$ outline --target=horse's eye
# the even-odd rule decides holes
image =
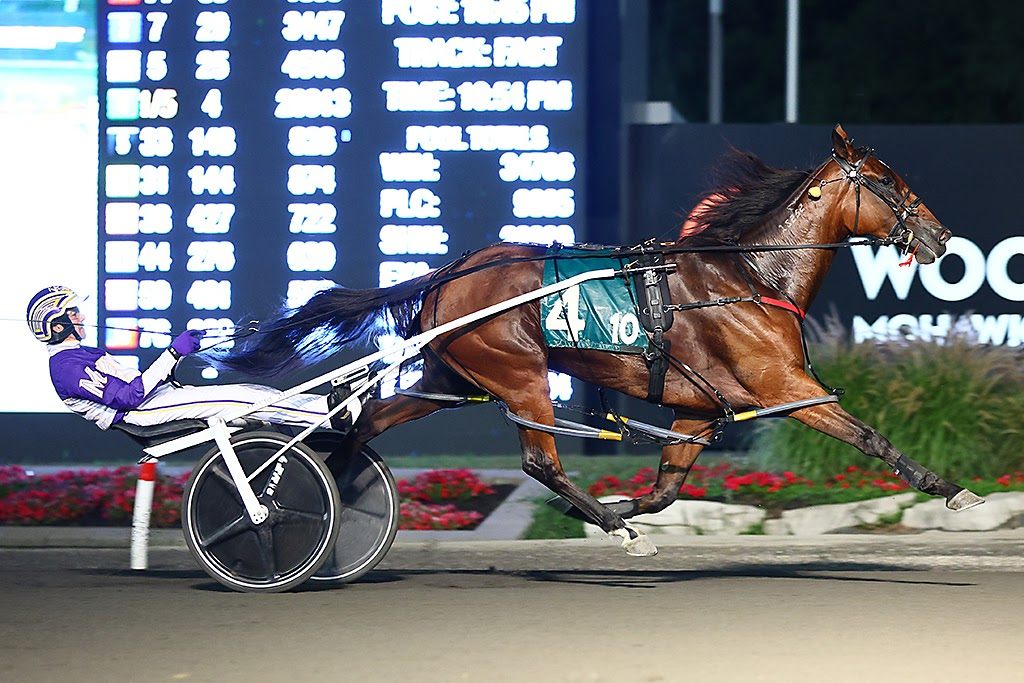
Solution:
[[[893,179],[889,176],[883,176],[881,180],[881,183],[888,186],[893,184]]]

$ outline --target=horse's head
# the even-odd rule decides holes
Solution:
[[[853,235],[871,235],[891,242],[905,253],[913,254],[920,264],[932,263],[946,251],[946,243],[952,235],[951,231],[942,225],[899,175],[877,157],[871,148],[854,148],[842,126],[837,125],[832,133],[833,159],[841,171],[841,176],[821,183],[846,180],[854,187],[844,208],[847,227]]]

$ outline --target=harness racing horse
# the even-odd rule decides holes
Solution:
[[[924,265],[943,255],[950,233],[896,173],[866,148],[855,148],[840,125],[832,132],[833,154],[813,171],[772,170],[751,155],[734,154],[730,171],[700,215],[700,229],[679,242],[653,247],[674,270],[667,276],[672,301],[713,303],[725,299],[731,305],[702,305],[678,311],[664,338],[670,351],[661,404],[674,410],[673,433],[695,434],[734,409],[752,410],[803,401],[813,405],[783,411],[807,426],[845,442],[884,462],[912,487],[945,498],[948,509],[964,510],[984,500],[911,460],[874,429],[846,412],[836,401],[820,402],[824,391],[806,362],[800,319],[814,299],[837,251],[852,236],[895,245]],[[453,405],[442,394],[466,395],[482,391],[503,402],[519,418],[549,426],[555,424],[548,382],[548,368],[639,398],[647,397],[650,370],[640,355],[571,348],[548,348],[544,340],[539,302],[534,301],[440,336],[423,350],[423,376],[415,388],[419,394],[367,400],[339,455],[343,458],[391,427]],[[403,337],[426,330],[541,287],[546,249],[538,246],[503,244],[485,247],[423,277],[388,288],[360,290],[338,287],[323,291],[277,321],[256,340],[221,359],[224,366],[254,374],[276,374],[359,341],[385,319]],[[706,441],[666,445],[653,491],[636,499],[604,505],[572,482],[563,471],[552,434],[519,423],[523,470],[577,508],[585,517],[619,538],[630,555],[656,554],[653,543],[626,523],[629,516],[659,511],[673,502]]]

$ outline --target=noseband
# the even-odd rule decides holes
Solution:
[[[911,193],[909,187],[905,195],[897,195],[893,188],[863,174],[862,169],[868,159],[874,155],[874,149],[868,147],[860,160],[854,165],[833,152],[832,157],[845,175],[830,181],[820,180],[821,187],[831,182],[845,179],[856,187],[856,208],[854,225],[852,231],[853,236],[859,236],[859,217],[861,198],[861,186],[865,187],[888,207],[893,213],[896,220],[883,243],[896,245],[902,253],[907,254],[915,237],[912,231],[906,224],[906,219],[917,214],[917,208],[923,201],[919,198],[909,202]],[[878,161],[885,166],[884,162]]]

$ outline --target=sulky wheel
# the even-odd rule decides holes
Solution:
[[[337,435],[330,432],[316,432],[304,442],[325,458],[333,473],[340,495],[340,532],[334,548],[321,568],[310,578],[323,581],[352,582],[363,576],[377,565],[393,545],[399,522],[399,501],[394,477],[381,457],[365,444],[358,453],[346,459],[339,453],[330,455],[338,443]]]
[[[321,459],[307,447],[298,442],[251,480],[257,499],[269,509],[269,518],[258,526],[251,521],[217,447],[208,453],[195,468],[184,492],[182,504],[182,526],[188,547],[197,561],[210,576],[232,589],[247,592],[276,592],[288,590],[302,583],[318,570],[336,543],[339,528],[338,493],[333,477]],[[250,476],[289,441],[288,437],[275,432],[243,432],[232,437],[231,441],[244,471]]]

